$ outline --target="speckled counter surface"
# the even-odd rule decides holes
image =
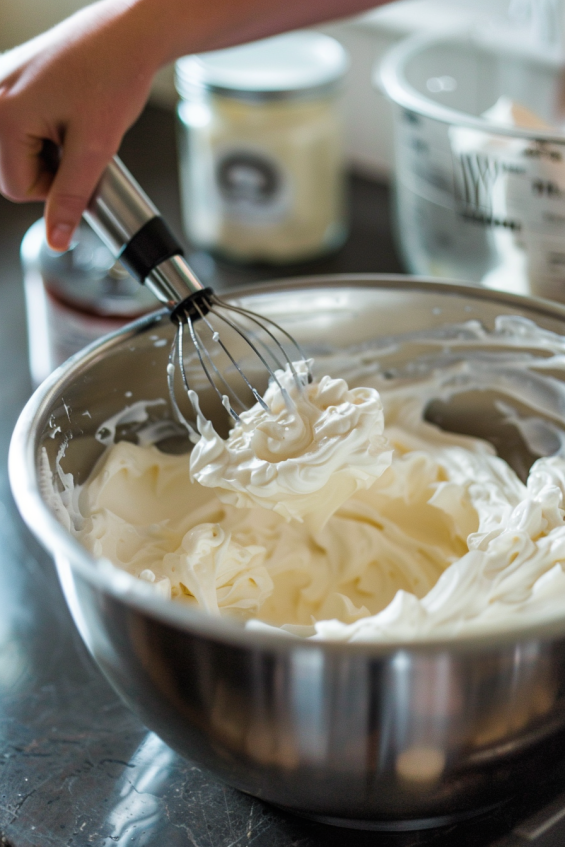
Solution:
[[[15,207],[0,198],[0,536],[0,834],[11,847],[32,847],[99,845],[183,847],[292,847],[317,847],[373,844],[378,847],[427,845],[490,846],[500,834],[507,846],[527,843],[511,832],[514,812],[505,808],[489,819],[444,831],[395,836],[335,830],[287,816],[226,786],[189,761],[180,759],[125,708],[92,662],[71,622],[50,559],[22,524],[9,493],[5,459],[13,425],[30,392],[24,305],[17,249],[25,231],[41,212],[38,206]],[[390,236],[386,188],[357,178],[352,181],[352,238],[337,256],[294,269],[243,269],[217,265],[207,257],[195,255],[201,273],[219,288],[292,273],[397,272],[401,270]],[[124,142],[123,157],[180,235],[172,115],[149,108]]]

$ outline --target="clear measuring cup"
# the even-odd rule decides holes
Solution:
[[[459,278],[490,287],[565,301],[565,131],[561,130],[565,120],[565,66],[556,54],[525,54],[481,44],[469,37],[434,38],[417,36],[401,43],[387,55],[377,72],[377,81],[394,104],[395,150],[395,198],[398,239],[408,268],[414,273]],[[537,119],[526,128],[502,124],[482,116],[502,97],[533,112]]]

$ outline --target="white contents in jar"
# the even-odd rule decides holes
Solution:
[[[297,32],[201,56],[184,57],[177,62],[177,86],[181,99],[178,109],[181,130],[179,134],[181,193],[185,230],[193,243],[243,261],[290,262],[321,254],[340,245],[346,236],[342,124],[336,89],[347,67],[347,56],[339,43],[321,33]]]

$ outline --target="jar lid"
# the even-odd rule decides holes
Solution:
[[[190,98],[198,91],[204,89],[235,98],[255,100],[296,98],[317,96],[332,88],[343,77],[349,66],[349,59],[346,51],[337,40],[320,32],[300,31],[281,35],[232,48],[196,55],[183,57],[176,62],[176,88],[181,97]]]

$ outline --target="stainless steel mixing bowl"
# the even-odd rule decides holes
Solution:
[[[46,504],[38,463],[43,447],[52,464],[62,445],[67,444],[63,467],[83,482],[104,447],[94,435],[106,420],[136,400],[167,400],[166,363],[173,327],[161,312],[141,320],[74,357],[37,390],[22,413],[13,438],[9,465],[13,490],[24,519],[54,557],[67,602],[85,642],[108,679],[145,724],[180,753],[195,760],[233,786],[288,809],[332,821],[371,828],[422,827],[471,814],[534,782],[565,757],[565,609],[562,621],[500,635],[476,637],[451,642],[387,645],[321,643],[250,631],[154,596],[147,586],[112,567],[95,562],[57,520]],[[302,279],[238,292],[249,307],[277,319],[313,351],[477,318],[491,328],[497,314],[523,315],[549,330],[565,333],[565,306],[440,282],[373,276]],[[511,458],[521,450],[498,426],[495,413],[474,418],[461,404],[452,414],[450,426],[492,437]],[[148,407],[155,420],[168,417],[166,401]],[[116,434],[132,437],[126,422]]]

